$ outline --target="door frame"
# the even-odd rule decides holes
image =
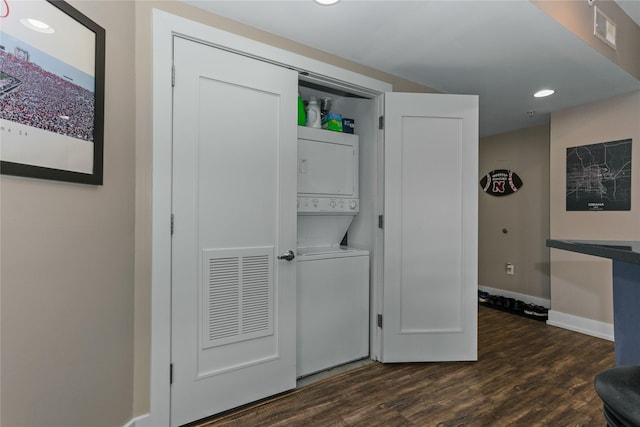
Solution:
[[[231,33],[153,8],[152,17],[152,97],[152,232],[151,287],[150,412],[148,417],[135,425],[170,426],[170,383],[171,343],[171,238],[172,122],[173,92],[172,88],[173,36],[177,35],[216,47],[303,72],[309,73],[304,79],[330,87],[347,88],[352,92],[372,97],[378,116],[383,114],[384,93],[392,91],[392,85],[354,72]],[[379,350],[379,332],[373,321],[379,308],[381,285],[380,264],[381,250],[376,250],[376,259],[372,259],[375,273],[372,279],[372,294],[371,353],[374,358]],[[381,230],[374,235],[375,247],[382,249]],[[383,146],[383,132],[378,130],[377,153]],[[382,197],[376,197],[377,215],[382,215]],[[382,175],[378,167],[375,174]],[[380,181],[382,177],[377,175],[376,180]]]

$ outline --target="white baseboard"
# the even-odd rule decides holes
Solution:
[[[132,419],[126,423],[123,427],[145,427],[148,423],[148,421],[150,414],[143,414],[145,415],[138,416]]]
[[[553,326],[559,327],[610,341],[614,341],[614,328],[612,324],[602,322],[577,316],[564,313],[552,310],[549,310],[547,324]]]
[[[492,295],[497,295],[515,299],[520,300],[526,303],[542,306],[546,308],[550,308],[550,300],[538,297],[508,291],[500,289],[483,286],[478,286],[478,289],[482,291],[487,292]]]

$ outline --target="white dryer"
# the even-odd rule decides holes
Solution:
[[[298,236],[297,281],[298,303],[297,354],[297,376],[301,377],[368,356],[369,351],[369,251],[339,245],[353,220],[359,211],[358,184],[358,136],[311,128],[299,127],[298,152]]]
[[[359,211],[358,185],[359,139],[357,135],[334,132],[315,128],[298,127],[298,138],[298,247],[338,246],[352,221]]]

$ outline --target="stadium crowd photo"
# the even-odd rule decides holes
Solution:
[[[0,50],[0,118],[29,126],[83,140],[93,142],[94,134],[95,98],[94,93],[62,77],[56,75],[31,62],[23,60],[8,52]]]

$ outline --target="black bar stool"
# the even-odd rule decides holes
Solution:
[[[594,382],[596,392],[603,402],[603,411],[608,426],[613,427],[640,427],[640,366],[623,366],[610,369],[602,372],[597,375]]]

